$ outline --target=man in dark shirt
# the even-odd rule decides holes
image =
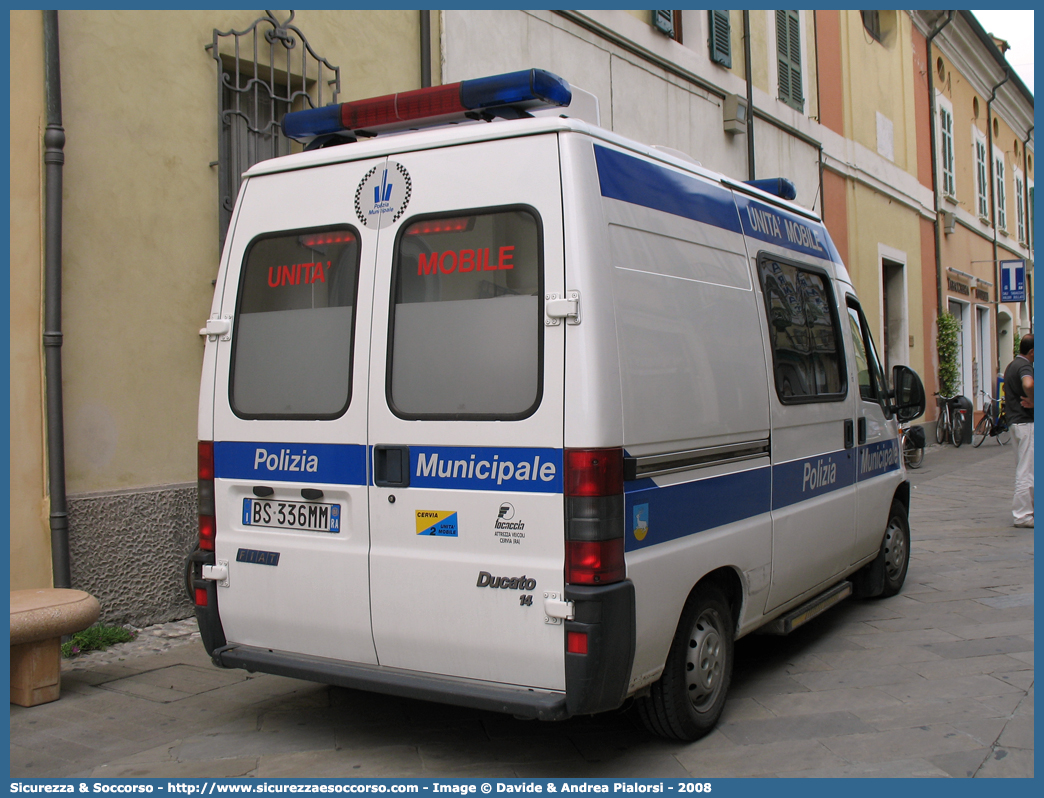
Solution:
[[[1004,377],[1005,417],[1012,430],[1017,446],[1017,460],[1013,502],[1014,526],[1033,528],[1033,520],[1033,402],[1034,388],[1033,371],[1034,351],[1032,334],[1028,334],[1020,340],[1020,353],[1006,368]]]

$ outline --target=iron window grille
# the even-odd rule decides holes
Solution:
[[[219,117],[219,161],[212,163],[219,168],[219,236],[223,245],[244,171],[258,162],[291,153],[292,142],[282,133],[281,120],[288,111],[337,103],[340,90],[340,69],[316,53],[299,28],[293,24],[294,11],[281,23],[270,10],[244,30],[213,31],[213,41],[207,48],[216,62]]]

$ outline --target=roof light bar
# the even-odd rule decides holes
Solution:
[[[353,131],[379,132],[416,127],[420,121],[432,124],[462,119],[480,112],[509,107],[519,109],[568,106],[572,98],[569,83],[546,70],[531,69],[517,72],[463,81],[452,84],[409,91],[285,114],[282,124],[285,135],[296,140]]]

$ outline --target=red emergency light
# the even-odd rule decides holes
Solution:
[[[411,225],[406,230],[404,234],[408,236],[425,235],[454,232],[462,232],[469,231],[474,225],[475,217],[464,217],[462,218],[452,218],[424,220]]]
[[[313,235],[303,236],[299,239],[299,243],[306,248],[313,248],[335,244],[346,244],[355,241],[355,237],[352,233],[345,231],[332,231]]]
[[[296,140],[338,134],[372,133],[417,127],[420,122],[435,123],[507,114],[505,108],[517,111],[538,107],[568,106],[573,96],[567,81],[551,73],[537,68],[518,72],[463,81],[456,83],[404,92],[289,113],[284,116],[282,124],[285,135]]]

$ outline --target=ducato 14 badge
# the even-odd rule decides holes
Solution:
[[[355,203],[357,215],[362,224],[371,229],[380,229],[393,223],[401,217],[409,202],[412,191],[411,179],[405,167],[399,163],[390,161],[374,167],[364,176],[357,189]]]

